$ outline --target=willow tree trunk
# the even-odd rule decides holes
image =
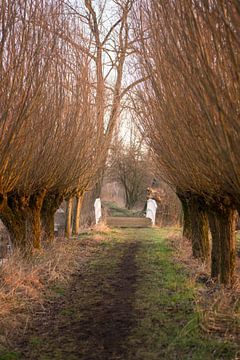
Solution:
[[[54,237],[54,217],[55,213],[59,207],[62,202],[64,197],[63,194],[59,193],[47,193],[43,201],[42,207],[41,210],[41,220],[44,239],[48,241],[53,241]]]
[[[183,236],[190,240],[191,240],[192,236],[192,231],[190,218],[188,202],[188,198],[181,194],[177,193],[177,195],[181,203],[183,215]]]
[[[31,209],[32,227],[32,231],[31,236],[32,234],[32,239],[33,247],[37,249],[40,249],[41,245],[41,236],[42,232],[41,219],[41,211],[45,195],[46,195],[46,190],[43,190],[43,191],[36,193],[31,196],[30,195],[29,208]]]
[[[80,223],[81,211],[83,200],[83,194],[80,196],[76,196],[76,203],[75,210],[73,216],[73,233],[74,235],[78,235],[79,233]]]
[[[66,213],[65,230],[65,236],[68,240],[71,236],[72,224],[72,216],[73,202],[73,198],[71,198],[67,201],[66,208]]]
[[[5,205],[0,214],[1,220],[8,230],[13,245],[19,248],[24,251],[28,249],[30,245],[28,242],[27,234],[26,232],[27,228],[26,224],[28,219],[29,214],[27,213],[27,209],[25,204],[28,200],[22,197],[16,196],[8,196],[6,207]]]
[[[234,280],[235,265],[236,259],[236,235],[235,231],[236,227],[236,211],[229,207],[223,205],[225,204],[219,204],[219,206],[211,207],[208,213],[210,226],[212,237],[212,245],[211,268],[211,276],[226,285],[232,284]]]
[[[210,253],[209,234],[209,228],[207,212],[207,208],[204,199],[200,197],[194,196],[189,197],[188,205],[189,217],[191,225],[191,232],[192,252],[194,257],[202,260],[203,261],[208,261]]]
[[[219,279],[221,271],[221,249],[220,228],[220,224],[219,219],[215,211],[209,210],[208,213],[209,224],[212,237],[211,259],[211,277],[214,279]]]
[[[41,216],[40,218],[42,204],[44,199],[45,191],[41,191],[30,196],[26,196],[12,195],[8,197],[6,207],[5,205],[0,214],[0,217],[4,224],[7,228],[10,234],[11,240],[14,245],[23,250],[29,252],[33,248],[39,249],[41,246]]]
[[[7,195],[5,194],[0,194],[0,212],[3,208],[4,210],[4,208],[7,204]]]

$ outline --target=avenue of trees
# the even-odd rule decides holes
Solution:
[[[239,151],[240,133],[240,81],[239,77],[240,55],[239,37],[240,31],[240,9],[238,0],[210,0],[147,1],[138,1],[135,13],[136,31],[139,37],[138,58],[142,74],[149,79],[139,88],[135,105],[139,119],[140,127],[153,151],[158,168],[166,182],[174,188],[181,202],[184,213],[184,225],[183,234],[192,240],[193,255],[205,261],[209,258],[211,248],[211,276],[228,285],[234,280],[236,239],[235,230],[236,211],[240,209],[240,155]],[[209,241],[209,228],[211,232],[212,246]]]
[[[79,2],[76,8],[70,3],[57,0],[2,0],[0,4],[0,191],[0,217],[10,234],[13,243],[25,251],[40,247],[42,236],[51,241],[54,235],[54,214],[63,199],[69,199],[75,196],[80,199],[85,191],[96,183],[100,169],[104,165],[118,115],[122,93],[122,82],[124,63],[129,46],[128,41],[129,33],[128,17],[132,4],[131,0],[118,2],[113,1],[111,7],[112,19],[105,14],[107,4],[103,7],[89,0]]]
[[[100,182],[118,119],[122,109],[122,99],[137,85],[137,91],[131,94],[131,105],[134,109],[142,136],[151,150],[158,172],[163,180],[175,191],[182,205],[184,215],[183,234],[192,241],[193,256],[204,261],[211,259],[211,276],[225,284],[231,284],[234,280],[236,243],[235,226],[237,210],[240,214],[240,98],[240,8],[238,0],[162,0],[114,0],[104,1],[80,0],[75,2],[58,0],[0,0],[0,218],[10,233],[13,244],[27,251],[40,247],[43,238],[50,241],[54,235],[54,214],[63,200],[67,200],[68,217],[66,225],[66,235],[70,238],[74,204],[74,233],[78,234],[80,212],[84,193]],[[144,159],[136,146],[117,150],[115,158],[115,176],[123,182],[128,164],[131,193],[141,193],[137,180],[143,177],[142,166],[149,159]],[[128,189],[126,195],[126,206],[131,208],[136,200],[128,198]],[[133,66],[128,60],[130,56],[133,60]],[[128,65],[128,76],[124,76]]]

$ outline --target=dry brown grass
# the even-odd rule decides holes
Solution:
[[[107,226],[105,222],[99,222],[98,224],[94,225],[93,229],[95,232],[108,233],[112,230]]]
[[[201,326],[204,331],[208,333],[212,333],[230,340],[240,341],[240,284],[239,280],[240,270],[240,259],[237,258],[236,280],[233,287],[225,287],[214,282],[210,278],[210,268],[209,264],[203,264],[192,257],[191,245],[189,241],[181,236],[178,231],[172,231],[168,236],[171,246],[176,250],[174,254],[174,261],[180,264],[184,265],[191,277],[191,281],[195,284],[199,284],[196,301],[200,316]]]
[[[109,235],[109,239],[110,241],[111,237],[110,235],[112,231],[112,229],[111,229],[107,226],[105,222],[101,221],[93,226],[93,231],[92,238],[96,241],[98,242],[102,241],[106,241],[108,239],[108,235]]]
[[[20,325],[21,329],[27,326],[32,311],[34,311],[34,306],[43,306],[46,295],[49,295],[50,288],[56,284],[64,285],[69,281],[71,274],[85,264],[87,259],[97,250],[95,240],[86,239],[74,240],[57,239],[53,243],[46,246],[40,251],[35,252],[32,257],[27,258],[23,258],[19,252],[15,251],[13,255],[0,268],[0,343],[6,343],[10,334],[12,334]]]

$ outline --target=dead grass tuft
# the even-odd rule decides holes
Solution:
[[[6,343],[10,334],[14,332],[20,325],[22,329],[24,322],[26,327],[30,315],[35,304],[43,307],[43,301],[50,288],[56,283],[60,283],[64,285],[69,279],[71,275],[77,268],[81,267],[96,248],[94,240],[87,239],[77,240],[67,240],[58,238],[53,243],[48,245],[40,251],[35,252],[32,257],[27,258],[23,258],[19,251],[15,251],[11,257],[0,268],[0,343]]]
[[[195,284],[199,284],[196,302],[200,316],[200,326],[204,331],[229,340],[240,341],[240,283],[238,278],[233,287],[227,288],[212,281],[210,277],[210,264],[204,264],[192,257],[191,245],[189,241],[181,236],[177,231],[169,233],[168,237],[171,247],[175,249],[174,255],[174,261],[184,266],[190,275],[190,281]],[[239,279],[240,270],[240,261],[238,257],[237,262],[237,274]]]
[[[99,224],[94,225],[93,229],[95,233],[96,232],[103,233],[103,234],[107,234],[111,232],[111,229],[105,224],[107,223],[101,222],[97,223]]]
[[[93,233],[92,237],[95,241],[100,242],[104,241],[104,242],[108,240],[110,241],[111,239],[112,228],[111,230],[104,222],[97,223],[99,224],[94,225],[93,229]]]

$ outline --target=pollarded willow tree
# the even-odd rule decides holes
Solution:
[[[240,88],[239,71],[240,57],[239,38],[240,14],[238,1],[229,2],[222,0],[207,1],[182,0],[175,2],[139,1],[140,8],[137,12],[138,24],[141,30],[139,34],[139,58],[144,76],[149,75],[149,80],[139,92],[139,106],[138,111],[142,128],[154,152],[158,166],[164,179],[174,187],[183,205],[185,220],[184,233],[191,238],[194,256],[207,259],[209,250],[208,223],[212,234],[212,250],[211,254],[212,276],[227,284],[234,280],[235,255],[235,209],[239,207],[240,176],[239,171],[240,158],[238,148],[240,130],[239,107],[239,92]]]
[[[104,13],[105,9],[99,2],[99,9],[89,0],[83,1],[77,9],[73,8],[71,3],[67,4],[59,0],[24,0],[20,2],[11,0],[1,3],[0,34],[0,79],[1,89],[0,128],[1,135],[0,178],[1,209],[0,217],[9,230],[13,243],[24,249],[35,247],[39,249],[42,229],[46,238],[51,239],[54,233],[54,214],[63,199],[68,199],[74,196],[80,196],[97,181],[97,175],[104,164],[116,121],[119,113],[121,97],[123,68],[129,45],[128,16],[132,6],[132,1],[128,0],[120,3],[113,1],[114,9],[112,23]]]
[[[43,205],[57,188],[59,201],[70,192],[80,186],[86,186],[86,182],[94,171],[94,159],[98,159],[94,145],[99,136],[96,118],[92,117],[91,95],[92,89],[88,59],[82,52],[76,50],[67,42],[58,37],[55,30],[60,28],[66,32],[72,30],[72,26],[62,14],[62,4],[58,2],[31,1],[26,0],[22,3],[9,2],[2,10],[6,14],[2,18],[3,35],[2,42],[2,62],[1,75],[4,82],[2,87],[3,99],[1,130],[3,135],[1,144],[3,148],[1,173],[3,181],[2,195],[6,200],[2,207],[0,216],[10,233],[13,242],[23,248],[34,246],[38,249],[40,245],[41,227],[41,214],[44,228],[53,230],[52,222],[53,216],[46,216],[51,210],[50,205],[46,210]],[[10,187],[6,187],[5,182],[11,179]],[[91,159],[93,164],[88,165]]]
[[[50,72],[52,61],[52,53],[55,48],[55,37],[51,36],[37,25],[45,16],[56,20],[57,8],[47,6],[44,0],[38,3],[31,1],[15,2],[10,1],[1,3],[1,66],[0,70],[1,88],[1,111],[0,115],[1,121],[1,194],[5,200],[1,210],[1,218],[9,230],[13,241],[22,246],[28,236],[28,230],[32,224],[31,215],[32,211],[28,209],[31,201],[31,207],[37,206],[39,196],[30,199],[34,185],[34,179],[29,179],[30,183],[24,181],[31,171],[35,158],[35,150],[42,151],[40,142],[42,131],[49,125],[44,123],[41,113],[42,109],[41,104],[46,96],[45,87]],[[23,188],[27,188],[27,196],[23,196]]]

